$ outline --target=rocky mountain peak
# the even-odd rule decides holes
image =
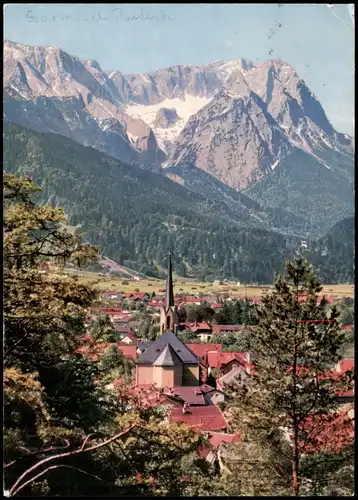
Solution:
[[[352,139],[335,131],[318,101],[290,64],[276,59],[257,63],[246,59],[221,61],[200,65],[175,65],[152,72],[140,74],[122,74],[119,70],[103,71],[98,63],[91,59],[83,61],[55,47],[35,47],[4,41],[4,79],[6,116],[17,123],[42,131],[46,128],[102,150],[118,158],[140,159],[144,153],[151,158],[166,160],[163,151],[168,153],[166,166],[190,161],[237,189],[241,189],[270,172],[296,147],[315,157],[328,150],[352,156],[354,149]]]
[[[163,107],[158,110],[154,121],[152,125],[155,127],[157,127],[165,129],[170,127],[176,124],[180,118],[177,113],[176,109],[174,108],[167,108]]]

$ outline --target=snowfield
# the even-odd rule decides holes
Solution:
[[[133,117],[140,118],[150,126],[153,130],[160,146],[166,150],[168,150],[167,143],[172,143],[178,136],[185,125],[189,118],[210,102],[210,98],[191,96],[193,95],[186,94],[184,100],[179,98],[169,99],[165,99],[159,103],[154,105],[130,105],[125,108],[125,113]],[[179,116],[179,119],[172,127],[166,128],[153,127],[153,123],[156,117],[158,110],[162,108],[174,108]]]

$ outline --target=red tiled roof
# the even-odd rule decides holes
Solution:
[[[240,438],[238,434],[228,434],[220,433],[216,432],[218,433],[211,433],[209,439],[209,441],[212,446],[212,447],[217,448],[223,443],[228,443],[239,442]]]
[[[142,292],[126,292],[121,295],[124,297],[131,297],[131,296],[139,298],[143,298],[146,294]]]
[[[218,369],[220,367],[219,356],[220,352],[216,351],[208,351],[206,355],[206,357],[207,363],[210,368],[214,368]]]
[[[317,296],[317,304],[320,304],[323,299],[324,297],[326,301],[329,304],[334,302],[335,300],[334,298],[326,295],[321,295]],[[300,295],[302,296],[298,296],[298,302],[302,302],[308,300],[308,295]]]
[[[254,368],[253,364],[247,361],[246,357],[246,353],[240,352],[224,352],[213,350],[207,352],[206,357],[206,362],[210,368],[214,368],[220,370],[222,366],[226,365],[226,364],[235,359],[240,362],[243,366],[251,372]],[[188,344],[189,349],[190,348],[190,344]]]
[[[181,422],[184,423],[190,427],[196,427],[202,430],[217,431],[228,429],[229,427],[223,415],[217,406],[200,406],[196,407],[189,407],[184,414],[180,408],[174,408],[169,418],[169,423],[177,423]]]
[[[100,357],[104,352],[111,344],[104,342],[98,342],[90,345],[86,345],[78,348],[76,352],[82,354],[88,358],[94,361],[98,361]]]
[[[138,339],[133,331],[129,331],[129,332],[125,334],[123,338],[127,338],[128,337],[129,339],[133,341],[137,341]]]
[[[206,443],[199,446],[197,450],[197,453],[200,459],[206,459],[211,451],[213,454],[215,451],[215,450],[211,445],[210,443]]]
[[[347,331],[352,331],[353,329],[353,325],[343,325],[341,329]]]
[[[133,385],[124,383],[120,377],[113,382],[114,387],[122,397],[128,400],[131,400],[135,407],[139,407],[143,409],[143,410],[155,407],[159,405],[170,403],[176,403],[170,400],[161,390],[156,388],[152,385]]]
[[[239,361],[242,365],[246,365],[245,353],[241,352],[221,352],[218,357],[220,364],[220,368],[224,366],[230,362],[234,360]]]
[[[205,399],[200,388],[196,386],[179,386],[172,388],[165,388],[164,393],[172,396],[181,398],[185,402],[189,403],[191,405],[205,405]]]
[[[354,360],[352,359],[347,359],[339,361],[338,365],[337,370],[339,373],[343,373],[347,371],[353,371],[354,373]]]
[[[86,341],[87,342],[94,342],[94,339],[88,334],[84,334],[79,340],[82,342]]]
[[[189,329],[193,332],[199,332],[200,334],[200,330],[210,330],[210,332],[212,328],[211,327],[207,322],[182,322],[184,323],[179,323],[187,329]]]
[[[210,351],[216,351],[217,353],[221,352],[222,348],[222,344],[197,344],[191,343],[193,344],[187,343],[189,344],[185,344],[187,348],[191,350],[195,355],[201,358],[206,358],[206,354]]]
[[[301,453],[315,453],[321,451],[331,451],[335,453],[339,452],[345,445],[353,443],[354,437],[354,425],[349,415],[349,411],[353,406],[349,406],[348,408],[344,408],[335,414],[321,415],[310,415],[301,426],[310,440],[305,443],[301,442]]]
[[[164,305],[164,302],[162,301],[151,301],[146,304],[150,307],[156,308],[157,307],[161,307],[159,306]]]
[[[217,432],[215,433],[210,433],[209,438],[209,442],[198,447],[197,451],[199,458],[206,459],[211,451],[214,455],[222,443],[231,443],[240,441],[238,434],[226,434]]]
[[[126,345],[118,344],[118,347],[122,353],[123,353],[124,357],[136,360],[138,356],[137,350],[137,346],[135,345]]]
[[[332,390],[334,394],[338,397],[354,397],[354,380],[348,382],[345,374],[345,370],[341,372],[337,371],[323,370],[319,375],[319,380],[324,380],[331,379],[332,382],[335,381],[337,383],[336,389],[332,383]],[[297,366],[297,375],[303,377],[305,376],[313,378],[313,374],[310,374],[310,370],[308,366]],[[341,381],[345,381],[351,388],[338,387]],[[287,369],[288,371],[292,370],[292,367]],[[343,360],[346,361],[353,361],[354,365],[354,360]],[[349,363],[346,365],[351,366]]]

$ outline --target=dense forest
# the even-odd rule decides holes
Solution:
[[[354,282],[355,273],[354,270],[354,217],[350,217],[339,222],[332,228],[321,238],[312,244],[311,248],[307,252],[307,258],[316,268],[316,270],[323,282],[338,283]]]
[[[271,283],[276,271],[282,270],[285,258],[290,258],[301,240],[296,236],[276,232],[267,228],[262,221],[262,211],[255,212],[253,203],[245,196],[240,196],[234,208],[194,192],[159,174],[149,172],[134,165],[127,165],[91,148],[85,147],[59,135],[37,133],[9,123],[5,123],[4,151],[5,170],[17,175],[26,175],[43,188],[38,198],[40,202],[63,207],[68,217],[69,224],[85,234],[88,242],[100,246],[102,254],[140,272],[154,275],[165,262],[169,251],[173,251],[174,265],[179,275],[194,276],[201,280],[212,280],[216,278],[236,278],[242,282]],[[330,266],[324,278],[332,282],[338,279],[333,255]]]
[[[296,150],[289,158],[281,161],[274,171],[247,189],[244,193],[265,207],[288,209],[294,214],[307,221],[307,226],[322,235],[337,222],[354,214],[354,158],[335,152],[321,149],[314,153],[328,163],[328,167],[319,162],[312,156],[300,150]]]

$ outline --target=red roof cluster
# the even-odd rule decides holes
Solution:
[[[190,427],[195,427],[199,430],[216,431],[220,431],[228,429],[229,427],[223,415],[217,406],[200,406],[198,407],[189,407],[184,414],[181,408],[174,408],[171,413],[169,419],[169,423],[178,423],[182,422]]]
[[[203,358],[203,361],[206,361],[206,355],[209,351],[213,351],[218,353],[221,352],[222,348],[222,344],[201,344],[187,343],[186,346],[188,348],[197,356],[200,358]]]
[[[206,459],[210,452],[215,454],[219,448],[221,444],[226,443],[230,443],[239,442],[240,438],[237,433],[233,434],[228,434],[217,432],[213,432],[209,434],[208,443],[204,444],[199,447],[197,451],[200,458]]]
[[[341,451],[344,446],[353,443],[354,437],[354,424],[349,412],[353,407],[349,406],[336,413],[332,414],[310,415],[301,426],[301,430],[305,433],[308,438],[306,442],[301,442],[301,453],[315,453],[321,451],[331,451],[335,453]]]
[[[135,345],[131,345],[121,344],[122,343],[118,344],[118,347],[123,354],[125,358],[136,360],[138,356],[137,350],[137,346]]]
[[[339,361],[337,368],[337,372],[342,373],[349,371],[355,372],[354,371],[354,360],[352,359],[347,359]]]
[[[354,380],[347,379],[346,372],[354,370],[354,360],[342,360],[339,364],[340,370],[325,370],[319,373],[318,379],[323,381],[329,379],[333,382],[336,382],[336,388],[334,388],[334,383],[332,389],[337,397],[354,397]],[[297,367],[297,376],[308,377],[313,378],[313,374],[311,375],[310,367],[301,365]],[[340,386],[342,382],[346,382],[346,388]],[[292,371],[292,367],[287,370]]]
[[[138,339],[134,332],[130,330],[130,331],[127,332],[129,333],[125,333],[123,338],[128,338],[133,342],[137,342],[138,340]]]
[[[100,357],[108,348],[112,346],[116,346],[123,354],[127,358],[135,360],[138,356],[137,349],[137,345],[128,345],[124,343],[119,343],[97,342],[89,335],[85,333],[80,339],[80,341],[87,344],[80,347],[76,349],[76,352],[81,354],[85,356],[89,359],[93,361],[98,361]]]
[[[206,322],[184,322],[186,323],[181,323],[181,325],[193,332],[195,332],[201,333],[199,332],[203,330],[207,330],[211,331],[212,327]]]
[[[158,301],[154,301],[152,300],[147,303],[148,306],[154,308],[158,308],[164,305],[164,302],[162,300]]]
[[[123,298],[124,297],[126,298],[133,297],[140,298],[144,298],[147,294],[143,292],[126,292],[121,294]]]

